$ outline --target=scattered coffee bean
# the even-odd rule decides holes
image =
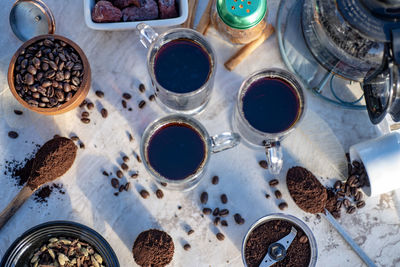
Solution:
[[[283,198],[282,197],[282,193],[278,190],[277,189],[274,193],[276,198],[279,199]]]
[[[213,176],[212,179],[212,183],[213,185],[217,185],[219,182],[219,177],[217,176]]]
[[[18,110],[14,110],[14,113],[17,115],[21,115],[24,113],[22,111]]]
[[[350,187],[350,195],[354,197],[357,192],[357,188],[355,187]]]
[[[219,207],[215,208],[213,212],[213,216],[218,216],[219,214],[219,208],[217,208]]]
[[[122,184],[119,188],[119,192],[121,192],[125,190],[125,186],[123,185]]]
[[[123,107],[123,108],[127,108],[127,102],[124,100],[122,100],[121,103]]]
[[[13,139],[14,139],[18,138],[19,134],[17,132],[13,131],[9,131],[8,134],[9,137]]]
[[[168,186],[166,185],[168,184],[164,182],[160,182],[160,184],[164,187]]]
[[[147,103],[143,100],[141,100],[138,105],[138,106],[141,110],[146,104]]]
[[[208,193],[206,192],[202,192],[200,196],[200,201],[202,204],[206,204],[208,200]]]
[[[140,194],[142,198],[147,199],[150,195],[148,191],[144,189],[140,191]]]
[[[270,197],[270,195],[266,193],[265,196],[265,198],[269,199]]]
[[[155,100],[155,96],[153,94],[149,96],[149,101],[154,101]]]
[[[178,209],[179,210],[183,209],[182,208],[179,204]]]
[[[128,93],[123,93],[122,97],[127,100],[131,99],[132,96]]]
[[[79,141],[79,137],[77,136],[72,136],[69,138],[73,141]]]
[[[218,225],[220,221],[220,217],[215,217],[214,221],[213,222],[215,226],[219,226]]]
[[[162,199],[164,195],[162,190],[161,189],[157,189],[156,191],[156,195],[158,199]]]
[[[85,149],[85,145],[82,141],[79,145],[80,149]]]
[[[134,179],[136,179],[138,177],[138,173],[133,173],[133,175],[132,173],[130,177]]]
[[[220,232],[216,234],[216,238],[220,241],[223,241],[225,238],[225,236],[221,233]]]
[[[119,192],[114,192],[114,196],[118,196],[119,194]]]
[[[240,225],[244,224],[245,221],[240,214],[236,213],[234,216],[234,219],[236,223]]]
[[[345,196],[345,192],[343,191],[338,191],[337,194],[339,197],[344,197]]]
[[[185,244],[183,247],[185,251],[186,251],[190,250],[191,246],[190,244]]]
[[[141,93],[145,92],[146,89],[144,84],[141,83],[138,88]]]
[[[220,210],[219,214],[221,217],[225,217],[229,214],[229,210],[227,209],[224,209]]]
[[[129,190],[131,184],[129,183],[131,182],[127,182],[124,187],[124,190],[127,191]]]
[[[352,206],[349,206],[347,210],[348,215],[349,214],[353,214],[356,210],[356,207]]]
[[[203,214],[208,215],[212,213],[212,210],[209,208],[203,208],[202,212],[203,210]]]
[[[121,166],[122,170],[126,171],[129,170],[129,166],[125,163],[122,163]]]
[[[134,140],[133,136],[129,133],[128,134],[128,138],[130,142],[134,141]]]
[[[222,194],[220,198],[222,203],[225,204],[228,202],[228,198],[227,198],[226,194]]]
[[[354,186],[358,183],[358,179],[356,175],[353,175],[348,178],[346,183],[351,187],[356,187]]]
[[[300,243],[304,244],[308,242],[308,237],[306,235],[302,235],[299,240]]]
[[[365,201],[359,201],[356,203],[356,207],[360,209],[361,208],[365,207],[366,204]]]
[[[122,171],[120,170],[119,169],[116,173],[117,177],[121,179],[123,176],[124,176]]]
[[[228,227],[228,222],[226,220],[222,220],[221,223],[222,226],[227,227]]]
[[[102,173],[103,175],[108,177],[109,176],[108,172],[104,171]]]
[[[94,103],[90,102],[89,103],[88,102],[86,106],[88,110],[92,110],[94,107]]]
[[[193,231],[195,230],[191,229],[186,233],[189,235],[193,234],[195,232]]]
[[[267,169],[268,169],[268,165],[267,161],[263,160],[262,160],[258,162],[260,163],[259,164],[262,168]]]
[[[269,181],[269,185],[272,187],[276,187],[279,183],[280,182],[276,179],[272,179],[274,180]]]
[[[81,122],[85,124],[89,124],[90,123],[90,119],[88,118],[81,118]]]
[[[125,156],[122,157],[123,161],[125,162],[129,162],[129,157],[125,155]]]
[[[346,196],[350,196],[351,194],[351,190],[349,185],[347,183],[345,186],[345,191],[344,191]]]
[[[351,203],[348,199],[344,199],[343,202],[343,206],[347,209],[350,207]]]
[[[102,98],[104,97],[104,92],[99,90],[98,89],[95,93],[97,97]]]
[[[139,155],[136,155],[136,158],[139,163],[143,162],[142,161]]]
[[[362,200],[363,195],[361,191],[357,191],[354,197],[354,201],[358,202],[358,201]]]
[[[82,111],[81,117],[84,118],[88,118],[90,114],[88,113],[90,112],[85,111],[83,113]]]
[[[108,112],[107,109],[103,108],[102,108],[100,112],[102,117],[105,118],[109,117],[108,116]]]
[[[87,100],[83,100],[79,106],[80,108],[84,108],[82,107],[86,106],[87,102]]]
[[[340,189],[342,185],[342,182],[338,180],[338,181],[335,182],[334,187],[336,190]]]
[[[280,210],[286,210],[284,209],[288,208],[288,204],[285,202],[283,202],[278,205],[278,206]]]
[[[336,203],[336,209],[339,210],[340,210],[340,209],[342,206],[343,202],[340,200],[339,199]]]
[[[119,187],[119,183],[118,179],[114,178],[113,179],[112,177],[111,182],[112,187],[117,188]]]

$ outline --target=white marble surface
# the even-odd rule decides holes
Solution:
[[[122,266],[136,266],[130,251],[135,238],[141,231],[154,227],[163,229],[173,236],[176,247],[172,266],[242,266],[241,255],[241,242],[249,226],[260,217],[270,213],[279,212],[275,198],[265,199],[264,193],[272,193],[266,182],[272,178],[256,163],[264,157],[263,152],[251,150],[243,145],[232,150],[214,155],[203,181],[195,190],[185,194],[166,191],[164,199],[158,200],[153,192],[155,185],[145,171],[142,165],[131,159],[129,165],[140,172],[139,178],[131,181],[133,185],[131,190],[115,198],[108,179],[101,174],[103,169],[114,171],[120,160],[120,152],[130,154],[138,149],[141,134],[148,123],[164,114],[156,103],[148,102],[143,111],[137,108],[138,102],[151,94],[150,90],[141,95],[136,88],[141,81],[150,89],[150,79],[146,71],[145,59],[146,51],[141,45],[136,31],[116,32],[93,31],[86,27],[83,18],[83,3],[79,0],[46,0],[57,21],[57,33],[66,36],[80,45],[88,57],[92,68],[93,86],[88,98],[96,103],[96,109],[90,113],[93,123],[85,125],[79,121],[79,108],[64,115],[46,117],[24,110],[24,115],[18,117],[13,114],[13,108],[23,109],[9,93],[6,76],[9,61],[21,43],[12,33],[7,20],[13,2],[3,0],[0,12],[0,148],[0,170],[5,167],[4,161],[12,159],[21,160],[35,148],[32,142],[42,144],[56,134],[68,136],[74,132],[85,142],[86,150],[79,150],[77,159],[71,170],[60,179],[66,190],[66,195],[52,195],[48,205],[40,205],[30,199],[0,232],[0,258],[14,240],[27,229],[42,222],[61,219],[77,221],[95,229],[105,237],[114,249]],[[400,245],[399,192],[392,192],[376,197],[367,199],[365,208],[350,216],[342,216],[341,223],[356,241],[379,266],[400,266]],[[206,111],[197,117],[213,134],[229,129],[232,108],[240,84],[247,75],[261,68],[270,67],[283,67],[275,34],[233,72],[228,72],[219,63],[212,100]],[[291,200],[285,185],[284,174],[278,177],[281,181],[279,188],[290,207],[285,212],[303,219],[314,233],[318,246],[318,257],[317,266],[362,266],[362,262],[330,225],[324,220],[303,212]],[[325,103],[306,92],[308,107],[322,119],[321,132],[328,124],[332,130],[331,136],[340,143],[345,151],[353,144],[383,134],[370,124],[366,112],[344,110]],[[229,199],[227,206],[232,213],[240,212],[247,221],[243,226],[236,226],[231,215],[228,219],[229,227],[219,228],[227,237],[222,243],[215,238],[216,229],[213,225],[210,217],[201,218],[198,198],[203,189],[210,193],[210,206],[219,205],[219,194],[226,193]],[[12,180],[0,171],[0,210],[4,208],[18,191]],[[237,49],[221,41],[212,29],[207,37],[216,50],[218,62],[222,63]],[[130,92],[134,97],[129,102],[133,112],[121,109],[121,92]],[[269,21],[274,24],[279,0],[269,0]],[[100,103],[110,111],[107,120],[102,119],[98,111]],[[145,188],[152,193],[149,199],[143,200],[138,193],[141,188]],[[285,148],[286,169],[296,163]],[[8,139],[7,132],[11,130],[17,130],[21,136],[15,140]],[[211,175],[220,175],[220,183],[217,187],[210,184]],[[100,100],[93,94],[96,89],[104,90],[106,97]],[[136,141],[129,144],[125,131],[132,131]],[[186,236],[185,225],[190,225],[196,232],[190,236]],[[207,3],[201,0],[196,23]],[[188,252],[183,250],[182,245],[186,240],[193,248]]]

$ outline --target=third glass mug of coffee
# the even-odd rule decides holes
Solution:
[[[283,155],[280,143],[282,139],[295,129],[304,116],[305,104],[303,90],[301,85],[293,74],[281,69],[264,69],[253,74],[244,81],[240,88],[234,113],[233,127],[250,146],[261,148],[265,148],[267,157],[268,167],[271,174],[279,174],[282,168],[283,162]]]
[[[227,132],[214,136],[210,136],[202,124],[190,116],[181,114],[172,114],[157,120],[148,126],[144,132],[142,137],[140,149],[141,155],[146,169],[155,179],[158,183],[170,189],[186,191],[195,187],[199,182],[205,171],[212,153],[216,153],[236,146],[240,140],[240,136],[235,133]]]
[[[149,26],[141,22],[137,27],[139,31],[142,44],[148,49],[147,60],[147,67],[155,90],[156,100],[161,103],[161,107],[165,108],[169,111],[177,112],[190,115],[196,114],[203,110],[209,101],[213,87],[216,68],[216,61],[215,54],[210,44],[205,40],[203,36],[194,30],[181,28],[173,29],[159,35]]]

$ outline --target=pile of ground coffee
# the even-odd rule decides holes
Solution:
[[[281,239],[290,233],[292,226],[296,227],[297,234],[287,251],[286,257],[273,265],[274,267],[307,266],[309,265],[311,254],[311,249],[306,235],[300,228],[288,221],[284,220],[272,220],[264,223],[254,229],[250,234],[247,240],[244,251],[246,262],[249,267],[258,267],[265,256],[267,254],[269,245]]]
[[[326,205],[327,199],[327,191],[326,189],[311,172],[304,168],[300,167],[294,167],[288,170],[286,180],[288,189],[291,196],[297,205],[303,210],[310,213],[323,213]]]
[[[77,148],[73,141],[67,138],[62,137],[58,137],[50,140],[43,145],[36,154],[34,160],[33,160],[31,176],[28,180],[27,184],[31,189],[35,189],[45,183],[52,181],[66,173],[72,165],[74,161],[76,156]]]
[[[155,266],[160,267],[165,266],[170,263],[173,257],[174,253],[174,244],[172,238],[166,232],[154,229],[150,229],[139,234],[134,243],[132,251],[136,263],[141,266]]]

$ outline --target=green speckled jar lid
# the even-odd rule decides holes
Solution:
[[[218,14],[222,21],[226,24],[232,28],[239,29],[247,29],[252,27],[258,24],[262,20],[263,20],[267,12],[267,0],[217,0],[216,2]]]

